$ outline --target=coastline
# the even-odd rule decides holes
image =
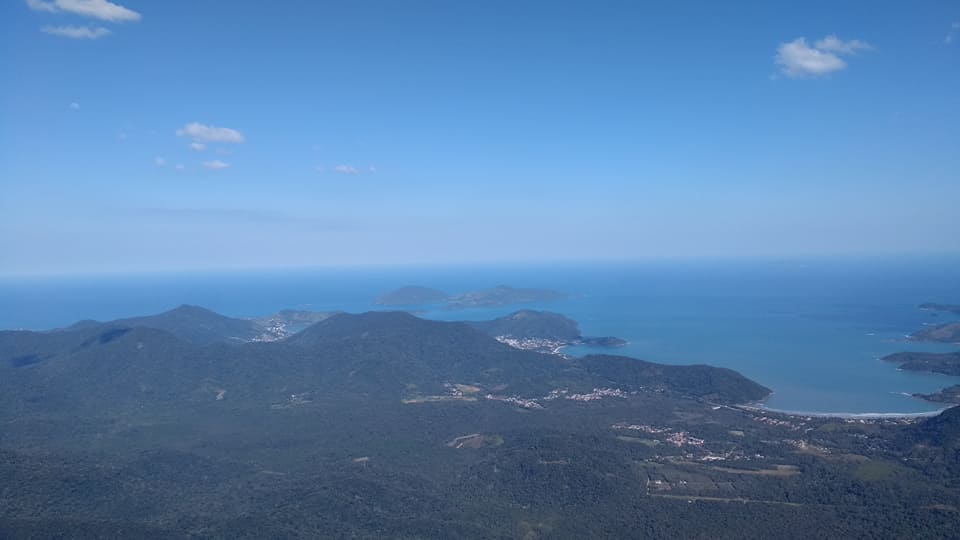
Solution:
[[[754,412],[760,412],[773,413],[796,417],[803,417],[851,419],[916,419],[934,417],[951,408],[958,406],[958,405],[947,406],[937,410],[932,411],[907,413],[905,412],[868,412],[864,413],[842,412],[814,412],[783,410],[771,408],[761,405],[740,405],[739,408]]]

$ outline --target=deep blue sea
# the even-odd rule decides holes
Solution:
[[[671,364],[704,363],[732,368],[775,390],[765,406],[781,410],[829,413],[913,413],[937,410],[942,407],[908,396],[960,383],[960,378],[903,372],[877,358],[901,350],[956,351],[960,346],[921,344],[905,341],[904,336],[925,325],[946,322],[960,317],[918,310],[921,302],[960,303],[960,257],[906,259],[820,259],[777,261],[708,261],[500,266],[395,267],[213,273],[12,278],[0,279],[0,328],[48,329],[65,326],[83,318],[102,320],[160,312],[185,303],[200,305],[230,316],[259,316],[287,308],[360,312],[375,309],[372,298],[402,285],[419,284],[457,293],[505,284],[517,287],[551,288],[571,293],[571,299],[543,304],[449,311],[429,306],[412,306],[428,318],[458,320],[494,318],[522,307],[556,311],[579,321],[585,335],[622,337],[630,344],[616,353]],[[570,354],[594,352],[584,348],[572,348]]]

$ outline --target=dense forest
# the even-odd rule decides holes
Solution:
[[[960,408],[927,420],[814,418],[783,415],[748,406],[770,391],[730,370],[704,366],[666,366],[618,356],[568,358],[512,348],[466,324],[426,321],[404,313],[336,314],[284,340],[235,342],[235,325],[198,311],[185,327],[152,328],[150,318],[79,325],[55,332],[0,332],[0,538],[319,538],[573,538],[596,537],[777,538],[941,538],[953,536],[960,513]],[[212,317],[203,336],[197,336],[196,317]]]

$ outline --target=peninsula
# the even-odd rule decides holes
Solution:
[[[517,348],[560,355],[561,348],[573,345],[584,345],[613,348],[626,345],[626,341],[616,337],[586,337],[582,335],[577,322],[560,314],[547,311],[520,310],[503,317],[488,321],[475,321],[466,323],[501,342]]]
[[[926,328],[915,333],[910,336],[911,341],[926,341],[948,343],[955,343],[960,344],[960,322],[952,322]]]
[[[960,404],[960,385],[955,385],[943,389],[938,392],[931,394],[912,394],[916,397],[934,402],[943,403]]]
[[[911,371],[931,372],[955,376],[960,376],[960,352],[940,353],[916,352],[899,352],[882,357],[882,361],[895,362],[900,364],[899,369]]]

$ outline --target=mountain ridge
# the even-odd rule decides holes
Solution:
[[[442,393],[445,384],[458,383],[534,398],[564,386],[585,391],[602,384],[620,384],[627,392],[646,386],[661,386],[675,392],[732,403],[752,401],[766,396],[770,391],[739,374],[722,368],[660,365],[622,357],[608,357],[612,367],[598,368],[599,358],[571,359],[521,350],[505,345],[464,323],[424,320],[404,312],[371,312],[360,314],[336,314],[284,340],[230,345],[219,343],[199,344],[160,329],[144,327],[102,326],[50,334],[0,332],[0,364],[32,389],[53,383],[63,385],[66,395],[79,395],[69,389],[95,388],[106,396],[112,392],[125,399],[158,397],[181,398],[205,386],[221,386],[225,391],[269,400],[282,395],[280,389],[358,393],[396,399],[410,393]],[[708,369],[717,386],[703,385],[703,369]],[[692,375],[693,384],[684,384],[685,373]]]

